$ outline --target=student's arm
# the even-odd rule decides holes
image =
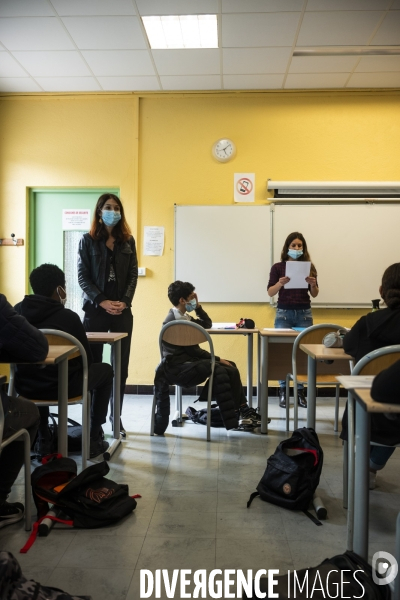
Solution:
[[[23,316],[19,315],[9,303],[4,295],[0,294],[0,360],[7,362],[19,361],[34,362],[39,362],[46,358],[48,351],[48,344],[46,336],[28,322]]]
[[[212,326],[212,321],[200,304],[198,304],[195,310],[197,318],[197,319],[190,317],[191,321],[192,321],[203,327],[205,329],[210,329]]]
[[[270,274],[267,290],[268,295],[271,297],[275,296],[284,285],[290,281],[290,277],[279,277],[279,274],[277,265],[273,265],[271,269]]]
[[[306,278],[306,280],[309,285],[309,291],[312,297],[314,298],[318,296],[319,291],[317,279],[316,277],[311,277],[311,276]]]
[[[398,361],[390,367],[382,371],[374,378],[371,390],[371,397],[378,402],[400,404],[400,361]]]

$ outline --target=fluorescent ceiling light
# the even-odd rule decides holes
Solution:
[[[173,49],[196,48],[218,48],[218,38],[217,15],[177,15],[175,16],[143,16],[142,20],[152,49]]]
[[[302,47],[296,48],[293,53],[293,56],[370,56],[377,56],[381,55],[383,56],[400,55],[400,46],[365,46],[331,47]]]

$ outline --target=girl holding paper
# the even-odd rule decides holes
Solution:
[[[309,293],[314,299],[318,294],[317,273],[309,255],[305,238],[300,232],[291,232],[285,242],[281,254],[281,261],[273,265],[270,272],[267,294],[271,297],[278,293],[278,302],[274,328],[310,327],[313,323]],[[305,286],[300,288],[285,288],[291,279],[286,276],[286,261],[304,261],[310,263],[310,274],[305,279]],[[279,407],[286,408],[286,380],[279,380]],[[307,404],[304,394],[303,384],[298,383],[298,402],[299,406],[306,408]]]

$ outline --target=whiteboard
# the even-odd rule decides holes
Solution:
[[[269,273],[271,240],[270,229],[270,206],[175,206],[175,280],[190,281],[196,288],[200,302],[268,302],[267,286]]]
[[[273,245],[271,264],[279,261],[282,248],[287,235],[294,231],[299,231],[304,235],[311,258],[317,269],[320,292],[317,298],[312,300],[312,306],[344,307],[371,306],[371,300],[379,297],[379,288],[384,270],[393,263],[400,262],[399,234],[400,222],[400,204],[369,204],[345,205],[273,205]]]

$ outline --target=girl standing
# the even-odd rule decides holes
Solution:
[[[286,275],[286,261],[311,261],[304,236],[298,232],[291,232],[285,242],[281,254],[281,261],[273,265],[270,272],[267,293],[271,298],[278,293],[278,302],[274,328],[310,327],[313,323],[311,308],[310,294],[314,298],[318,295],[319,291],[315,266],[311,263],[310,276],[305,278],[309,288],[295,289],[287,289],[283,286],[291,280]],[[286,408],[286,380],[279,380],[279,404],[281,408]],[[298,383],[298,402],[299,406],[306,408],[307,404],[302,383]]]
[[[125,218],[123,206],[119,198],[112,193],[104,193],[97,201],[90,232],[83,235],[79,243],[78,258],[78,280],[84,296],[83,310],[85,314],[83,324],[87,332],[125,332],[129,335],[121,340],[121,411],[128,371],[133,322],[131,306],[137,283],[138,267],[135,242]],[[102,362],[103,344],[91,344],[94,362]],[[126,433],[121,420],[120,431]],[[112,421],[112,402],[111,404],[111,423]]]

